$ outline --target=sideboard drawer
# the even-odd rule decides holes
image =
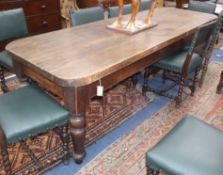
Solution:
[[[0,10],[7,10],[11,9],[20,8],[26,9],[27,4],[26,3],[25,1],[10,0],[4,1],[0,0]]]
[[[19,8],[23,8],[26,15],[27,16],[37,15],[39,14],[46,13],[55,12],[60,10],[60,1],[50,0],[22,0],[24,1],[18,0],[8,0],[2,1],[0,0],[0,10],[5,10]]]
[[[76,0],[77,4],[79,8],[86,8],[90,7],[97,6],[101,3],[106,7],[112,6],[116,6],[117,4],[117,0],[102,0],[104,1],[100,0]],[[126,4],[131,3],[131,0],[124,0],[124,4]]]
[[[33,34],[47,32],[61,28],[60,7],[60,0],[0,0],[0,10],[6,10],[18,8],[23,8],[26,18],[29,34]]]
[[[0,11],[3,10],[7,10],[19,8],[23,8],[26,19],[29,35],[38,34],[46,32],[49,32],[54,30],[61,29],[60,5],[60,0],[0,0]],[[0,51],[4,49],[5,45],[10,41],[1,41],[0,44]],[[1,24],[0,22],[0,26],[1,28]]]
[[[35,34],[38,33],[48,32],[54,30],[60,29],[61,28],[61,24],[60,15],[59,13],[55,14],[52,14],[48,15],[38,16],[27,18],[27,23],[29,31],[29,33]]]
[[[60,1],[50,0],[31,0],[27,1],[27,9],[26,7],[27,16],[31,16],[34,15],[50,13],[59,11],[60,9]]]

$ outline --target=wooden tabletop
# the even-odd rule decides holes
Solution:
[[[24,64],[41,75],[63,87],[70,86],[75,86],[75,87],[87,85],[125,67],[154,52],[188,35],[196,29],[196,27],[208,22],[216,19],[215,15],[173,8],[159,8],[155,10],[154,21],[158,22],[158,26],[153,28],[131,36],[106,29],[106,25],[112,23],[114,19],[105,20],[76,27],[61,30],[17,40],[7,45],[6,49],[10,54],[14,55],[14,59]],[[138,14],[138,18],[142,18],[147,14],[145,12]]]

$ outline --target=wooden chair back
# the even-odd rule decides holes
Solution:
[[[70,13],[71,19],[71,25],[73,26],[80,25],[93,22],[100,20],[103,20],[104,18],[104,12],[102,8],[98,6],[99,7],[94,7],[81,9],[73,11]]]
[[[25,18],[24,13],[22,8],[19,8],[17,9],[1,11],[0,12],[0,41],[10,40],[13,39],[21,37],[24,37],[28,32]]]
[[[214,14],[216,6],[216,4],[211,2],[203,2],[190,0],[189,2],[188,9],[191,10],[197,11],[201,12],[210,13]]]
[[[186,77],[188,74],[189,65],[194,52],[198,47],[200,51],[201,50],[207,48],[208,42],[211,36],[211,34],[214,29],[216,25],[216,21],[214,21],[209,23],[208,23],[201,26],[197,28],[197,30],[193,37],[188,50],[187,56],[183,65],[182,74],[182,75]]]

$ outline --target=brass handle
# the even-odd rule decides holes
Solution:
[[[45,26],[49,23],[47,21],[43,21],[42,24],[44,26]]]
[[[46,9],[47,6],[44,4],[42,6],[41,4],[41,9]]]

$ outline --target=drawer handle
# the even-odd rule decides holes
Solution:
[[[45,26],[49,23],[47,21],[43,21],[42,24],[44,26]]]
[[[47,6],[44,4],[42,6],[41,4],[41,9],[46,9]]]

